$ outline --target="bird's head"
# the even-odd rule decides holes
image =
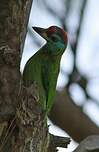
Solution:
[[[37,33],[47,41],[50,46],[51,44],[50,48],[53,47],[57,47],[57,49],[60,48],[58,49],[62,48],[62,50],[66,50],[65,49],[67,45],[68,40],[67,35],[67,34],[64,30],[59,27],[55,26],[50,26],[50,27],[45,29],[45,28],[36,27],[32,27]]]

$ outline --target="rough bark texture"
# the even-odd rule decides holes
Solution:
[[[27,25],[30,9],[32,2],[31,0],[8,0],[10,1],[5,0],[1,0],[0,5],[0,152],[22,152],[24,149],[24,152],[30,151],[37,152],[47,152],[49,137],[46,124],[44,119],[43,114],[38,104],[37,88],[34,84],[32,85],[28,88],[24,88],[22,84],[19,64],[20,66],[20,57],[22,53],[22,50],[20,49],[20,45],[22,49],[23,47],[26,33]]]
[[[18,101],[17,96],[18,98],[19,93],[20,83],[20,72],[19,68],[20,64],[20,51],[21,53],[20,47],[24,31],[22,30],[25,29],[26,29],[26,21],[25,17],[27,12],[27,8],[30,2],[31,1],[24,0],[26,1],[16,1],[12,0],[6,1],[8,0],[2,0],[0,3],[0,12],[1,10],[0,17],[0,121],[8,119],[9,116],[15,113],[15,108]]]
[[[20,105],[17,109],[16,119],[16,123],[18,127],[19,131],[20,129],[17,139],[17,144],[14,144],[13,149],[13,151],[18,152],[22,152],[24,148],[24,152],[42,152],[46,152],[48,151],[49,141],[49,136],[47,128],[46,120],[44,118],[44,114],[39,105],[39,101],[38,90],[36,84],[32,84],[31,86],[27,88],[23,87],[22,91],[21,100],[22,101]]]

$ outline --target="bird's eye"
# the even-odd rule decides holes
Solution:
[[[52,41],[56,42],[57,41],[57,37],[54,35],[51,37]]]

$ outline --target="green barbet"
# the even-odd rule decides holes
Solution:
[[[34,54],[27,62],[24,69],[23,74],[23,82],[25,86],[27,86],[35,82],[36,82],[39,88],[39,101],[43,109],[44,110],[48,113],[50,111],[53,104],[55,94],[56,90],[57,78],[58,78],[60,63],[61,57],[65,50],[67,46],[67,41],[68,41],[66,32],[62,29],[60,27],[54,26],[52,26],[46,29],[38,27],[33,27],[34,30],[42,37],[48,42]]]

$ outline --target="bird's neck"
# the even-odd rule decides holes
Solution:
[[[47,42],[43,47],[44,49],[42,50],[46,50],[43,52],[51,54],[56,56],[57,55],[62,55],[65,50],[66,46],[65,48],[65,45],[59,42],[55,43],[51,42]]]

